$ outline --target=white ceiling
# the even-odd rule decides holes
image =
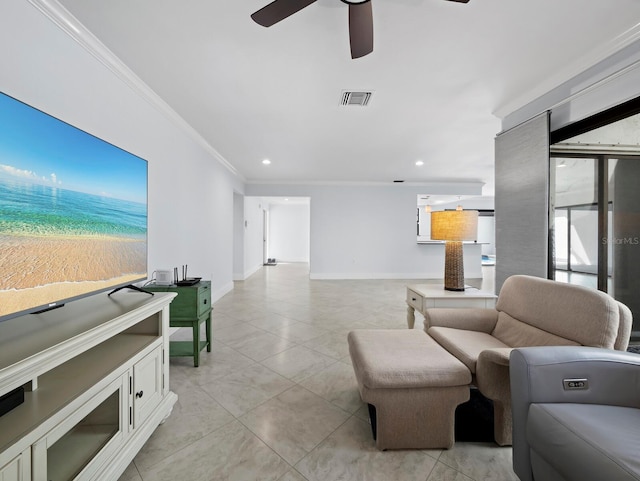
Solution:
[[[493,193],[493,140],[501,125],[494,113],[513,110],[579,72],[640,23],[640,0],[472,0],[467,4],[436,0],[373,0],[374,52],[358,60],[350,59],[347,21],[348,7],[338,0],[320,0],[270,28],[260,27],[249,16],[270,0],[108,0],[59,0],[78,19],[185,120],[248,182],[391,182],[397,178],[412,182],[485,182],[484,195]],[[346,89],[374,91],[368,107],[339,107],[341,92]],[[265,157],[273,162],[268,167],[260,163]]]

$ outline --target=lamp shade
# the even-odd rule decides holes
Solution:
[[[478,211],[464,210],[455,210],[450,211],[439,211],[431,213],[431,240],[457,241],[469,241],[476,240],[477,236],[478,216]]]

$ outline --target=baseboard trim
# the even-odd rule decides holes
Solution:
[[[385,280],[398,280],[405,279],[410,280],[415,279],[432,280],[443,279],[442,273],[435,274],[415,273],[310,273],[310,279],[319,280],[374,280],[378,279]]]
[[[254,274],[260,270],[263,266],[261,263],[253,268],[248,270],[243,273],[233,273],[233,281],[244,281]],[[230,285],[232,285],[231,289],[233,289],[233,284]]]
[[[220,299],[225,295],[230,292],[234,289],[234,285],[233,282],[229,282],[211,293],[211,302],[212,304],[219,300]]]

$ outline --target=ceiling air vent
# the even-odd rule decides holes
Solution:
[[[341,105],[344,106],[354,105],[363,106],[367,106],[372,95],[372,92],[358,91],[342,91]]]

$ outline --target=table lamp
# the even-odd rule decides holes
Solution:
[[[463,241],[475,241],[477,236],[478,211],[464,210],[459,206],[457,210],[437,211],[431,212],[431,240],[445,240],[445,262],[444,285],[445,290],[458,291],[464,291],[464,278]]]

